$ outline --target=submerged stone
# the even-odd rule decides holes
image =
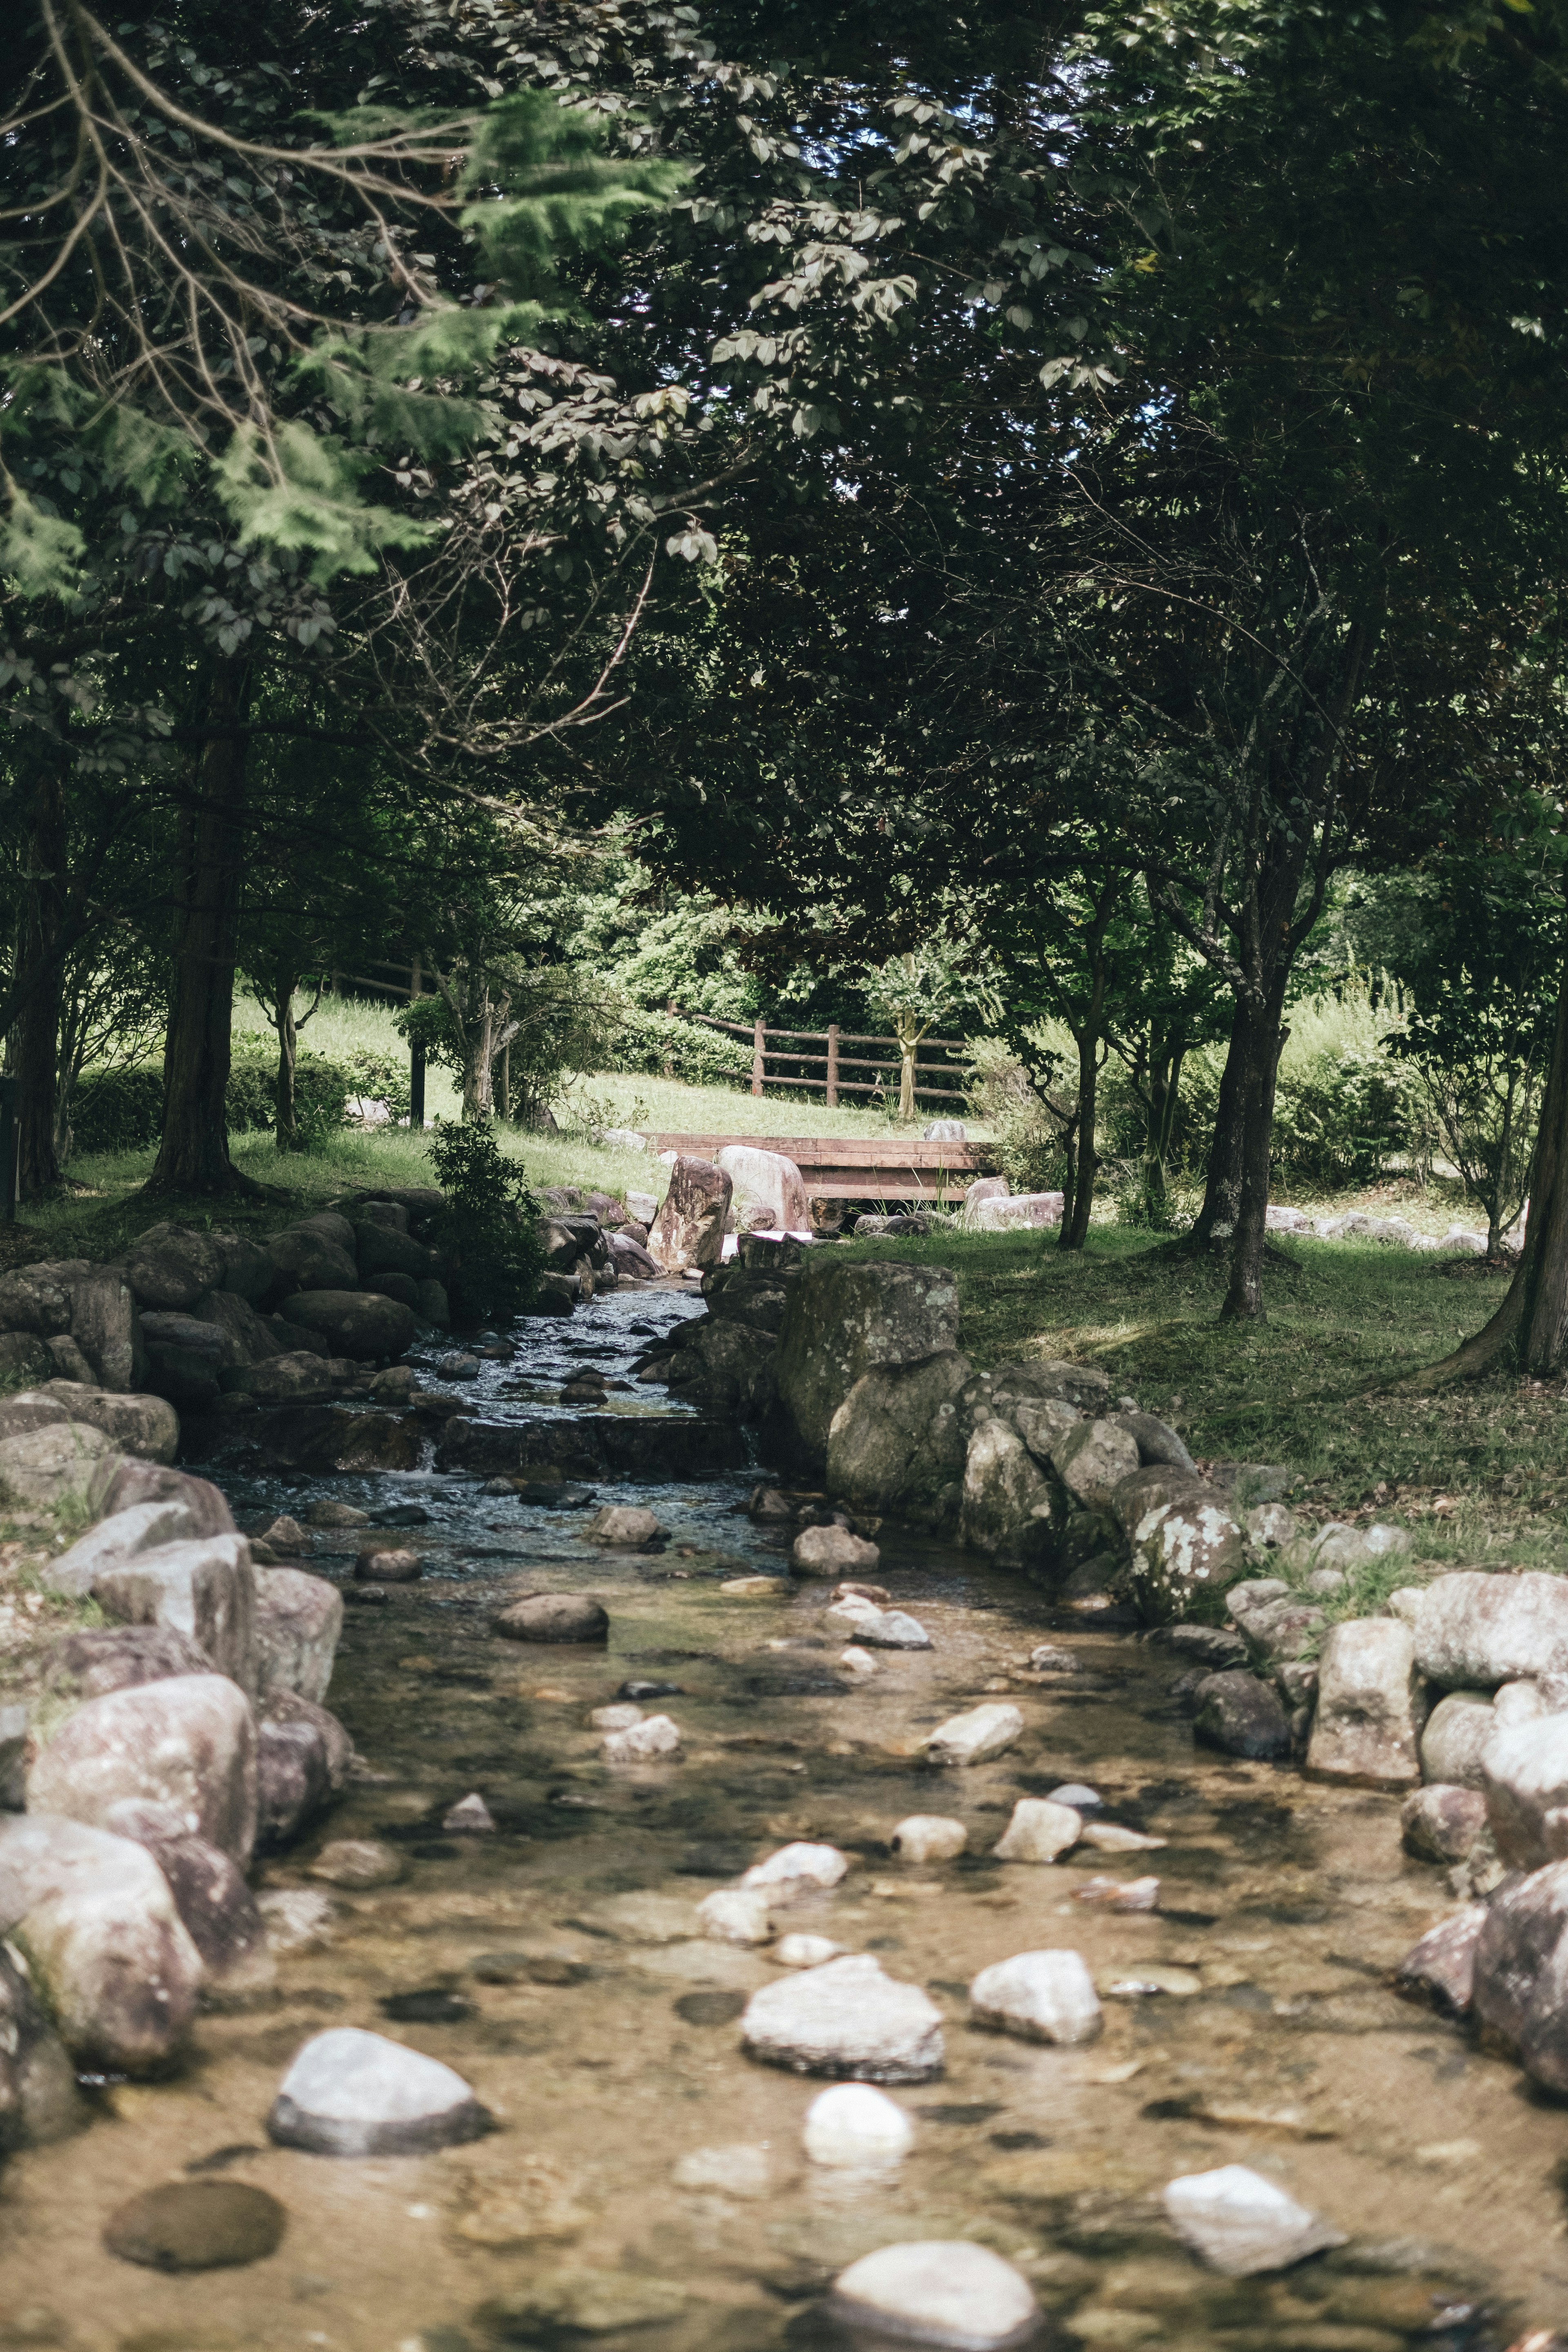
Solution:
[[[947,2352],[1009,2352],[1036,2339],[1044,2323],[1033,2292],[1023,2273],[989,2248],[967,2240],[893,2244],[861,2258],[836,2278],[828,2307],[831,2315],[850,2327],[906,2342],[947,2348]]]
[[[279,2143],[336,2158],[420,2153],[474,2139],[488,2129],[489,2119],[469,2087],[452,2069],[382,2036],[355,2028],[337,2028],[321,2033],[304,2045],[286,2074],[268,2119],[268,2135]]]
[[[287,2210],[265,2189],[235,2181],[195,2180],[163,2183],[131,2199],[112,2212],[102,2232],[106,2250],[122,2260],[164,2272],[180,2273],[247,2264],[270,2255],[281,2242],[288,2222]]]

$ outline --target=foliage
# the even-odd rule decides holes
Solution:
[[[78,1084],[72,1108],[74,1151],[78,1154],[127,1151],[155,1145],[163,1126],[163,1076],[161,1064],[139,1063],[117,1067],[89,1067]],[[258,1038],[239,1037],[233,1052],[226,1099],[229,1127],[236,1134],[270,1129],[276,1118],[277,1059]],[[342,1125],[347,1095],[360,1090],[355,1072],[348,1064],[325,1055],[300,1054],[297,1076],[300,1119],[314,1149]]]
[[[372,1048],[357,1045],[348,1054],[346,1066],[351,1076],[350,1096],[363,1101],[384,1101],[395,1124],[411,1118],[411,1074],[406,1058]]]
[[[435,1223],[435,1241],[456,1263],[448,1286],[455,1318],[460,1323],[509,1322],[531,1304],[544,1262],[544,1247],[538,1229],[539,1207],[520,1168],[503,1158],[489,1123],[437,1121],[429,1148],[431,1163],[448,1202]]]
[[[72,1154],[131,1151],[155,1145],[161,1129],[163,1102],[163,1066],[144,1063],[100,1069],[89,1067],[79,1079],[73,1097],[71,1118]]]
[[[1043,1090],[1047,1068],[1056,1066],[1048,1047],[1040,1047],[1030,1067],[1016,1058],[1008,1045],[995,1038],[976,1042],[971,1055],[970,1114],[990,1129],[994,1139],[987,1154],[1014,1193],[1060,1190],[1066,1163],[1060,1115],[1051,1109]]]
[[[753,1055],[749,1042],[662,1013],[631,1007],[621,1013],[614,1037],[612,1067],[669,1076],[696,1085],[750,1077]]]

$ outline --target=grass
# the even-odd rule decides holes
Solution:
[[[1241,1328],[1217,1319],[1226,1284],[1225,1264],[1174,1255],[1143,1234],[1100,1225],[1080,1255],[1062,1255],[1050,1238],[1029,1234],[944,1235],[851,1244],[858,1254],[952,1265],[963,1298],[963,1345],[982,1365],[1059,1356],[1102,1364],[1117,1388],[1178,1427],[1196,1457],[1282,1464],[1295,1472],[1304,1506],[1316,1517],[1386,1517],[1412,1527],[1417,1558],[1430,1568],[1522,1566],[1568,1570],[1568,1382],[1545,1386],[1505,1374],[1425,1398],[1393,1397],[1380,1386],[1444,1354],[1488,1318],[1507,1278],[1472,1270],[1446,1275],[1432,1259],[1389,1246],[1291,1241],[1268,1278],[1268,1320]],[[1351,1597],[1363,1609],[1408,1573],[1394,1562],[1352,1585]]]
[[[912,1123],[902,1124],[880,1111],[843,1105],[831,1110],[818,1098],[786,1097],[773,1091],[755,1098],[742,1087],[700,1086],[636,1073],[601,1073],[576,1080],[555,1107],[557,1117],[582,1124],[582,1108],[592,1106],[594,1124],[661,1132],[725,1132],[760,1138],[851,1136],[881,1140],[916,1139],[938,1112],[925,1109]],[[983,1137],[988,1130],[965,1118],[970,1137]],[[945,1107],[942,1116],[962,1114],[963,1105]]]

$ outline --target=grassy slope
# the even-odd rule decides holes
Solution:
[[[1301,1476],[1309,1504],[1331,1516],[1372,1515],[1405,1521],[1416,1531],[1416,1554],[1435,1565],[1568,1567],[1568,1423],[1563,1391],[1508,1377],[1470,1384],[1426,1400],[1391,1397],[1377,1387],[1439,1357],[1485,1320],[1503,1290],[1502,1276],[1442,1273],[1431,1259],[1385,1246],[1291,1242],[1289,1265],[1269,1271],[1268,1322],[1246,1328],[1218,1321],[1225,1267],[1172,1254],[1134,1233],[1096,1227],[1082,1256],[1063,1255],[1047,1238],[1019,1234],[856,1244],[858,1252],[953,1265],[961,1286],[965,1348],[982,1363],[1058,1356],[1099,1361],[1142,1406],[1175,1422],[1196,1456],[1286,1464]]]

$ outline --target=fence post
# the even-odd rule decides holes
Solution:
[[[838,1024],[830,1022],[827,1033],[827,1048],[826,1079],[826,1106],[830,1108],[837,1108],[838,1079]]]
[[[752,1095],[755,1097],[763,1097],[765,1081],[764,1027],[763,1018],[758,1015],[753,1025],[753,1053],[751,1088]]]
[[[410,1126],[412,1130],[422,1131],[425,1127],[426,1061],[424,1047],[416,1041],[410,1041]]]

